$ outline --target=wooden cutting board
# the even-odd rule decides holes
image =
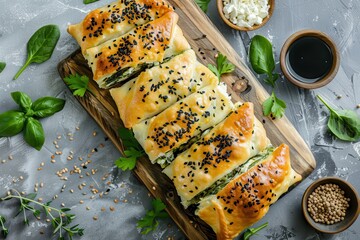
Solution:
[[[190,44],[197,54],[199,61],[206,65],[209,63],[214,64],[215,60],[214,56],[218,52],[225,54],[231,62],[235,64],[237,68],[233,74],[221,78],[226,84],[234,102],[241,101],[249,101],[254,103],[255,114],[259,120],[263,122],[269,138],[275,147],[283,143],[290,145],[292,164],[293,168],[305,178],[314,170],[316,163],[314,158],[307,145],[291,123],[286,117],[278,120],[272,120],[263,116],[261,104],[269,95],[254,76],[235,51],[206,16],[192,0],[167,0],[175,7],[179,17],[179,24]],[[167,211],[180,228],[189,239],[216,239],[215,234],[209,226],[195,216],[191,208],[184,210],[177,196],[176,191],[172,183],[157,165],[152,165],[146,157],[138,161],[134,173],[154,196],[160,198],[167,206]],[[111,97],[108,90],[99,89],[94,81],[90,81],[90,87],[93,93],[87,92],[83,98],[76,97],[87,111],[95,120],[119,150],[123,154],[123,147],[117,133],[118,128],[122,125],[116,106]],[[88,76],[92,80],[92,73],[79,49],[66,59],[59,63],[58,68],[61,78],[77,73]]]

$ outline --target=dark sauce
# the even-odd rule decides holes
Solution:
[[[286,63],[289,73],[295,78],[300,81],[307,83],[313,83],[321,79],[328,74],[332,66],[333,62],[333,55],[331,50],[329,46],[322,40],[316,37],[309,36],[300,38],[293,42],[289,48],[286,55]]]

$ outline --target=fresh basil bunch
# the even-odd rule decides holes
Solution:
[[[41,149],[45,141],[45,136],[44,131],[42,125],[38,119],[48,117],[62,110],[65,104],[65,100],[57,98],[51,97],[43,97],[38,99],[34,102],[32,102],[31,98],[26,94],[22,92],[12,92],[11,95],[13,99],[19,106],[19,110],[11,110],[0,114],[0,137],[10,137],[16,135],[24,130],[24,138],[27,143],[31,146],[38,150]]]

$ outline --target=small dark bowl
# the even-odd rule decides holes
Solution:
[[[291,35],[285,42],[281,50],[280,57],[280,63],[281,69],[287,79],[295,85],[302,88],[307,89],[313,89],[322,87],[329,83],[333,80],[337,73],[339,68],[340,62],[340,55],[338,51],[337,47],[335,43],[329,36],[322,32],[315,30],[301,30]],[[327,44],[331,50],[333,57],[333,63],[330,70],[327,75],[326,75],[319,80],[313,83],[306,83],[301,81],[297,79],[289,72],[286,61],[286,56],[290,46],[297,40],[303,37],[310,37],[308,36],[319,38]]]
[[[326,177],[317,180],[310,185],[306,190],[303,196],[302,201],[302,210],[305,218],[310,225],[315,229],[320,232],[329,234],[333,234],[338,233],[345,230],[351,226],[356,220],[359,215],[360,211],[359,197],[354,187],[349,183],[339,178],[335,177]],[[308,198],[313,191],[320,185],[329,184],[337,184],[345,193],[345,197],[350,198],[349,207],[346,211],[346,214],[344,220],[331,225],[324,224],[315,222],[312,218],[307,210],[307,202]]]

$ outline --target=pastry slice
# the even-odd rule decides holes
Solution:
[[[181,30],[176,24],[178,20],[178,15],[174,12],[168,12],[162,17],[136,28],[127,34],[115,39],[107,41],[101,45],[86,50],[84,56],[92,70],[93,74],[93,78],[101,88],[108,88],[117,83],[126,80],[139,73],[145,69],[170,59],[171,57],[179,54],[191,48],[190,47]]]
[[[167,12],[174,11],[167,1],[161,0],[118,0],[120,1],[113,2],[103,7],[93,10],[86,16],[82,22],[68,27],[68,32],[74,37],[81,47],[83,54],[86,49],[97,46],[109,40],[122,36],[138,26],[146,23],[162,16]]]
[[[216,86],[218,82],[218,78],[206,67],[197,61],[194,50],[188,50],[181,54],[176,56],[167,62],[151,68],[143,72],[136,78],[126,83],[122,86],[118,88],[112,88],[110,92],[117,106],[121,118],[126,128],[132,128],[132,126],[159,113],[171,105],[180,100],[206,86]]]
[[[133,126],[133,130],[135,137],[144,149],[152,163],[156,162],[164,166],[173,160],[175,155],[188,147],[189,142],[195,141],[197,136],[207,129],[214,126],[225,118],[233,109],[233,105],[226,91],[226,85],[219,85],[215,87],[209,86],[204,88],[192,94],[176,103],[165,110],[158,115]]]
[[[270,145],[264,128],[254,115],[253,103],[248,102],[241,105],[235,110],[224,120],[212,129],[196,142],[186,151],[178,155],[174,161],[163,171],[173,182],[184,206],[187,207],[192,199],[200,193],[209,188],[217,181],[233,171],[236,168],[263,150]]]
[[[291,185],[301,180],[301,176],[294,171],[291,166],[289,148],[286,144],[282,144],[271,154],[264,160],[257,164],[246,172],[240,175],[235,178],[216,194],[210,196],[200,201],[196,214],[203,220],[212,227],[217,236],[217,239],[226,240],[235,238],[241,232],[262,218],[267,213],[270,205],[277,201],[280,196],[287,191]]]

